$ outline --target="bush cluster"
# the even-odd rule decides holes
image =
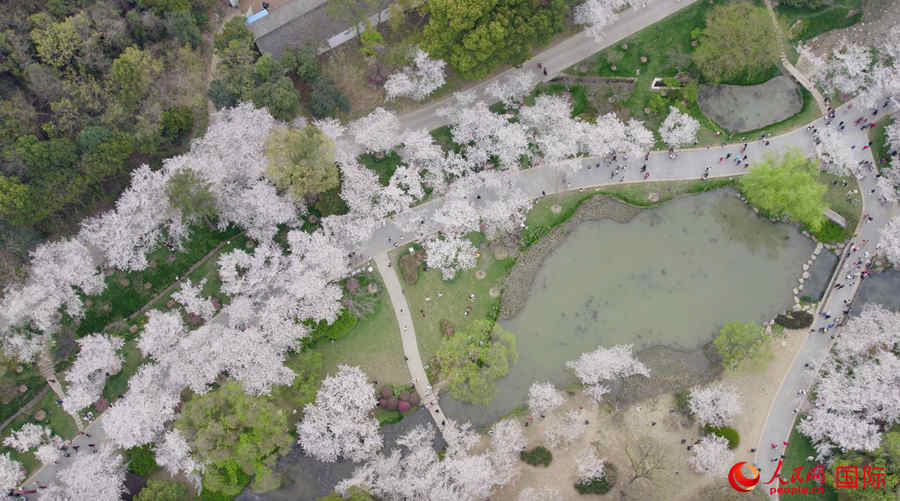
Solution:
[[[783,314],[776,315],[775,323],[789,329],[797,329],[809,327],[813,322],[813,316],[811,313],[804,311],[788,311]]]
[[[552,462],[552,454],[549,450],[542,446],[538,446],[528,451],[520,451],[520,458],[525,462],[533,466],[541,465],[546,467]]]
[[[710,425],[706,425],[704,428],[705,433],[719,436],[729,441],[729,449],[736,449],[739,444],[739,433],[733,428],[728,426],[714,427]]]

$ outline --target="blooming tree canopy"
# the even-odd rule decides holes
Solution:
[[[103,334],[93,334],[77,340],[80,348],[77,358],[64,377],[69,383],[68,391],[63,399],[63,407],[69,414],[74,414],[96,401],[101,395],[107,376],[118,373],[122,366],[122,357],[116,353],[125,344],[121,338]]]
[[[617,345],[611,348],[598,347],[595,351],[582,354],[578,360],[566,362],[566,366],[574,370],[577,376],[586,387],[586,392],[598,401],[610,389],[604,383],[615,379],[638,375],[649,377],[649,369],[632,355],[632,345]]]
[[[811,439],[821,461],[830,456],[834,448],[871,451],[877,449],[881,442],[881,427],[889,427],[900,419],[900,359],[895,354],[900,344],[899,314],[890,312],[879,306],[866,305],[860,315],[852,319],[839,331],[831,353],[823,363],[821,376],[815,387],[815,405],[798,424],[798,430]]]
[[[354,138],[357,143],[364,147],[367,151],[374,152],[386,151],[398,143],[400,128],[400,124],[396,115],[379,107],[368,115],[350,123],[348,127],[349,134]]]
[[[215,312],[215,307],[211,300],[202,296],[202,290],[206,282],[205,277],[199,284],[194,285],[189,278],[183,282],[181,288],[170,296],[173,300],[182,305],[187,313],[197,315],[205,321],[211,319]]]
[[[405,67],[400,71],[390,75],[384,85],[388,101],[400,97],[408,97],[415,100],[420,101],[445,84],[445,70],[446,62],[442,60],[431,60],[425,51],[417,48],[413,60],[413,65]]]
[[[530,386],[529,391],[528,405],[532,415],[538,415],[543,414],[563,404],[564,400],[562,393],[555,388],[550,382],[540,383],[535,382]]]
[[[119,447],[128,448],[152,442],[164,428],[166,423],[174,417],[176,406],[180,399],[178,392],[181,388],[171,385],[166,370],[157,364],[143,364],[129,382],[129,388],[123,397],[111,406],[102,416],[101,422],[106,435]]]
[[[496,79],[485,88],[485,94],[508,106],[511,106],[517,103],[532,90],[540,78],[537,73],[524,69],[512,72],[502,83],[499,79]]]
[[[659,132],[662,140],[670,146],[676,148],[688,144],[693,144],[696,140],[696,135],[700,127],[699,122],[688,114],[682,112],[673,106],[670,106],[670,112],[659,128]]]
[[[627,2],[624,0],[587,0],[575,7],[574,14],[574,18],[575,24],[588,25],[587,32],[598,42],[602,41],[604,37],[602,30],[615,17],[616,11],[626,6]]]
[[[577,462],[578,478],[580,482],[590,482],[604,479],[607,474],[605,463],[605,459],[598,457],[593,447],[578,457]]]
[[[174,429],[165,433],[161,441],[157,443],[155,451],[155,462],[166,470],[170,475],[175,476],[182,473],[186,475],[199,486],[200,477],[198,473],[203,471],[204,465],[197,463],[191,454],[190,446],[177,429]]]
[[[900,216],[894,218],[886,225],[882,228],[879,241],[880,247],[880,253],[890,262],[896,266],[900,266]]]
[[[707,435],[701,439],[699,443],[693,445],[692,450],[693,455],[688,458],[688,462],[693,466],[698,473],[704,473],[712,477],[719,477],[727,472],[734,462],[734,454],[728,447],[728,440],[722,437],[715,435]]]
[[[369,414],[377,404],[374,387],[370,384],[365,374],[360,368],[340,365],[336,374],[325,379],[318,390],[315,403],[305,405],[303,420],[297,424],[298,442],[306,453],[324,462],[334,462],[342,457],[358,463],[371,457],[381,449],[382,441],[377,422]]]
[[[7,492],[14,489],[24,481],[25,477],[25,470],[21,463],[10,458],[9,452],[0,454],[0,491]]]
[[[696,387],[691,390],[688,403],[691,411],[700,426],[708,425],[719,427],[730,424],[733,418],[741,412],[740,394],[733,388],[717,383],[703,388]]]
[[[545,438],[552,447],[564,447],[583,436],[586,430],[587,420],[587,413],[582,409],[573,409],[560,416],[555,416],[551,417],[550,424],[545,432]]]
[[[548,487],[538,488],[528,487],[521,491],[517,499],[519,501],[562,501],[562,497],[559,491],[556,489]]]
[[[97,447],[96,453],[85,453],[77,454],[70,465],[58,471],[56,476],[58,483],[43,491],[40,499],[45,499],[77,501],[89,499],[99,501],[118,501],[125,490],[125,464],[122,456],[112,444],[104,442]]]

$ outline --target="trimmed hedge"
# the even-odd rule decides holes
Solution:
[[[144,476],[148,476],[160,468],[155,461],[155,451],[149,444],[143,446],[130,448],[125,451],[125,455],[128,462],[128,470],[137,475]]]
[[[789,311],[785,313],[777,315],[775,319],[775,323],[789,329],[797,329],[809,327],[813,322],[814,317],[811,313],[804,311]]]
[[[533,466],[541,465],[546,467],[552,462],[552,454],[549,450],[542,446],[538,446],[529,451],[520,451],[520,458],[525,462]]]
[[[690,409],[689,403],[690,399],[690,391],[687,389],[682,389],[675,392],[674,397],[675,397],[676,407],[678,411],[689,418],[692,423],[693,421],[693,415]]]
[[[705,433],[716,435],[725,438],[729,443],[729,449],[736,449],[739,444],[739,433],[733,428],[728,426],[714,427],[710,425],[706,425],[704,428]]]

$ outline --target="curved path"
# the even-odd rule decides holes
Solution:
[[[422,403],[431,415],[439,431],[443,434],[446,419],[440,410],[436,395],[433,393],[423,366],[417,342],[414,325],[404,293],[394,268],[390,264],[390,255],[386,252],[382,252],[374,257],[378,269],[384,280],[385,287],[391,300],[400,331],[404,355],[411,376],[411,380],[422,399]]]
[[[818,377],[815,369],[827,354],[833,342],[832,332],[824,333],[818,331],[840,316],[844,308],[844,301],[852,301],[861,282],[859,269],[855,264],[858,259],[866,260],[866,256],[874,256],[882,227],[899,212],[896,204],[882,204],[873,192],[876,180],[870,172],[860,182],[863,198],[863,213],[872,216],[873,222],[861,221],[852,242],[859,250],[848,255],[849,247],[842,252],[841,259],[822,301],[818,307],[816,317],[806,340],[794,359],[780,386],[772,403],[757,447],[756,464],[760,470],[762,484],[771,479],[777,465],[777,460],[785,449],[783,443],[788,440],[798,414],[804,410],[809,403],[800,391],[809,389]],[[861,149],[868,141],[867,134],[854,127],[852,131],[845,133],[845,147],[857,145],[853,151],[855,160],[873,161],[870,149]],[[837,110],[837,120],[852,123],[860,116],[859,110],[844,106]],[[820,313],[829,313],[833,318],[827,321]],[[790,473],[782,470],[779,475],[790,477]],[[839,289],[834,288],[837,282],[845,286]]]

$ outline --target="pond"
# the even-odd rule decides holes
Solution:
[[[444,413],[458,420],[469,420],[478,426],[487,424],[527,401],[527,388],[535,381],[549,381],[562,387],[578,382],[564,363],[598,347],[630,343],[645,356],[659,359],[660,349],[681,364],[696,365],[705,363],[697,350],[710,341],[726,321],[765,322],[792,305],[792,289],[815,245],[790,225],[771,223],[755,214],[728,189],[673,200],[656,209],[643,211],[625,225],[607,220],[582,223],[543,263],[524,308],[514,317],[499,324],[516,335],[519,360],[499,383],[494,400],[486,407],[462,404],[445,395],[440,399]]]

